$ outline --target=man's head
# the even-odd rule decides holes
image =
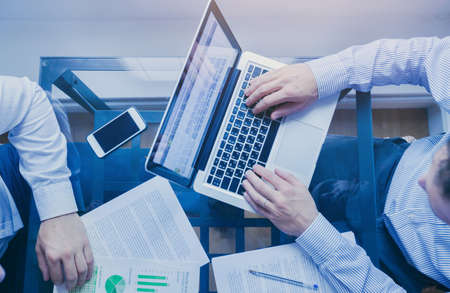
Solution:
[[[435,214],[443,221],[450,225],[450,139],[445,145],[434,154],[432,164],[428,171],[419,179],[419,185],[428,193],[431,206]]]

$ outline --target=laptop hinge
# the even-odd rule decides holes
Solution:
[[[197,160],[195,166],[195,170],[204,170],[205,168],[212,149],[218,132],[220,128],[221,124],[226,112],[237,82],[241,72],[241,70],[237,69],[230,69],[234,71],[230,75],[224,86],[224,89],[221,96],[215,111],[205,138],[202,149],[201,149]]]

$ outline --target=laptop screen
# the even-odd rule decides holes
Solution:
[[[151,155],[151,161],[189,180],[193,174],[195,161],[208,128],[210,121],[227,78],[229,71],[234,65],[240,50],[233,37],[228,35],[228,26],[223,26],[220,12],[211,11],[211,6],[207,11],[177,87],[168,109]]]

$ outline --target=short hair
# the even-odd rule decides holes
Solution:
[[[439,162],[437,173],[437,183],[440,187],[442,191],[444,198],[446,198],[450,201],[450,140],[448,140],[446,144],[447,152],[447,158],[445,158]]]

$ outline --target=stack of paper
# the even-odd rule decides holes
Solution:
[[[199,292],[199,270],[201,266],[210,262],[177,198],[169,183],[161,177],[155,177],[81,217],[86,227],[96,264],[96,273],[90,282],[72,292],[105,292],[109,293],[144,292]],[[64,292],[64,287],[55,287],[54,292]]]

